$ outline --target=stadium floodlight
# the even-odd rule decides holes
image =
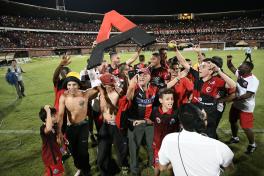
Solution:
[[[66,10],[65,5],[65,4],[64,0],[56,0],[56,9],[59,10]]]

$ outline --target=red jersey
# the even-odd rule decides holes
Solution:
[[[179,131],[179,121],[177,117],[177,114],[175,110],[171,109],[167,112],[164,113],[162,110],[161,106],[158,108],[154,108],[152,113],[151,115],[151,119],[154,123],[154,132],[153,147],[157,149],[159,149],[161,145],[163,138],[168,134],[174,132]]]
[[[142,90],[139,86],[137,86],[135,91],[134,98],[133,98],[131,106],[128,111],[130,119],[137,120],[149,119],[152,111],[152,107],[154,102],[157,95],[158,88],[156,86],[150,85],[149,85],[146,91]]]
[[[147,64],[141,63],[137,63],[139,64],[134,65],[134,69],[139,69],[148,67],[147,66]]]
[[[158,67],[160,68],[152,68],[151,71],[151,80],[156,77],[160,77],[164,83],[165,81],[169,76],[169,73],[167,69],[163,67]]]
[[[126,96],[122,96],[124,97],[119,98],[118,103],[118,109],[115,120],[116,124],[118,128],[125,128],[126,126],[127,120],[125,115],[126,111],[131,105],[131,101],[128,101]]]
[[[57,162],[61,161],[62,155],[60,151],[60,148],[57,142],[56,141],[56,133],[51,132],[47,134],[45,134],[44,129],[45,129],[45,125],[42,125],[40,128],[40,133],[42,140],[42,159],[44,163],[45,166],[55,165],[56,164],[53,159],[52,152],[53,151],[55,157],[57,161]]]
[[[225,82],[222,78],[215,76],[213,77],[209,80],[205,82],[201,79],[199,77],[199,72],[198,72],[192,68],[191,67],[190,71],[195,78],[194,84],[193,97],[192,102],[195,103],[200,103],[200,104],[208,106],[212,106],[216,105],[216,99],[219,97],[219,93],[222,88],[225,87]]]
[[[181,107],[179,106],[188,102],[188,99],[191,94],[193,90],[194,85],[193,84],[188,78],[184,77],[185,78],[182,78],[175,84],[173,88],[175,92],[174,100],[174,104],[177,108]]]

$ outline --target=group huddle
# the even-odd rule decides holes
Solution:
[[[249,141],[246,153],[251,154],[256,148],[253,131],[253,113],[255,105],[255,96],[259,83],[258,79],[251,73],[254,67],[252,61],[244,60],[237,69],[232,63],[232,55],[227,56],[227,66],[237,77],[236,83],[222,70],[223,58],[216,56],[207,59],[198,46],[194,48],[198,58],[197,64],[192,64],[190,59],[184,58],[179,50],[175,47],[175,57],[167,59],[167,48],[162,48],[157,52],[153,53],[149,63],[145,63],[145,55],[140,55],[141,49],[136,52],[134,56],[121,64],[118,52],[110,52],[110,64],[105,61],[99,66],[90,70],[84,69],[80,73],[71,71],[68,66],[71,62],[69,56],[65,55],[56,69],[53,76],[55,99],[54,108],[47,105],[41,108],[39,115],[44,124],[40,128],[43,143],[42,148],[42,156],[45,167],[45,175],[63,175],[64,171],[63,163],[68,152],[73,158],[74,164],[78,171],[75,175],[92,175],[89,162],[88,143],[89,135],[97,149],[97,155],[96,162],[101,176],[108,176],[114,175],[121,171],[121,175],[141,175],[139,149],[143,144],[147,150],[148,168],[154,168],[154,175],[159,176],[161,172],[165,171],[172,175],[190,176],[195,175],[220,175],[220,168],[232,168],[232,160],[234,155],[227,145],[219,141],[216,131],[224,111],[226,103],[233,101],[229,115],[229,121],[231,125],[232,135],[229,144],[238,143],[238,119]],[[116,150],[118,167],[114,167],[112,152],[112,143]],[[95,124],[97,132],[97,138],[95,139],[93,124]],[[139,56],[139,64],[131,65]]]

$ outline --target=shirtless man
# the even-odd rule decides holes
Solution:
[[[116,173],[113,168],[113,162],[111,162],[112,158],[111,154],[112,148],[112,144],[113,142],[117,150],[117,154],[119,162],[122,168],[122,175],[126,175],[128,170],[128,163],[127,159],[128,151],[127,143],[128,143],[126,136],[124,136],[121,130],[117,127],[116,123],[116,119],[117,111],[122,108],[120,102],[123,97],[124,99],[124,93],[122,87],[116,77],[109,73],[104,73],[100,78],[101,81],[104,88],[104,97],[100,96],[100,103],[103,120],[103,124],[99,132],[98,143],[98,147],[97,164],[99,168],[101,176],[108,176],[115,175]],[[105,107],[101,104],[105,102]]]
[[[58,135],[57,137],[58,143],[61,143],[63,137],[61,129],[62,128],[63,116],[65,109],[67,109],[68,118],[71,124],[67,129],[66,134],[70,143],[72,150],[71,152],[74,159],[74,163],[77,169],[81,170],[81,174],[86,176],[90,175],[90,170],[88,148],[88,137],[89,133],[88,126],[88,121],[86,120],[87,112],[87,107],[89,99],[94,98],[100,90],[100,88],[96,87],[92,89],[88,89],[85,91],[80,90],[81,83],[79,79],[73,76],[70,76],[65,79],[64,86],[66,90],[61,96],[59,102],[58,126]]]

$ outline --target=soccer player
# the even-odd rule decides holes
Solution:
[[[237,79],[237,87],[236,96],[233,101],[234,101],[230,110],[229,116],[229,120],[231,125],[232,137],[229,142],[230,144],[239,142],[239,138],[237,134],[238,132],[238,128],[237,121],[240,120],[240,124],[246,135],[248,139],[249,144],[245,153],[250,154],[255,151],[257,147],[254,136],[253,129],[253,124],[254,118],[253,113],[255,106],[255,98],[257,90],[258,90],[259,82],[255,75],[251,74],[254,67],[253,63],[248,61],[244,61],[238,68],[237,70],[232,63],[232,57],[230,54],[227,58],[227,64],[229,69],[236,75]]]
[[[194,77],[194,86],[192,102],[196,104],[200,107],[205,110],[208,116],[208,124],[206,129],[206,133],[209,137],[216,138],[217,110],[217,100],[219,97],[218,92],[224,87],[228,88],[232,91],[235,91],[236,83],[232,79],[222,72],[220,68],[216,66],[211,58],[204,59],[199,66],[199,72],[195,70],[186,62],[184,58],[176,47],[176,55],[181,65],[191,73]],[[220,75],[215,77],[215,74]]]

